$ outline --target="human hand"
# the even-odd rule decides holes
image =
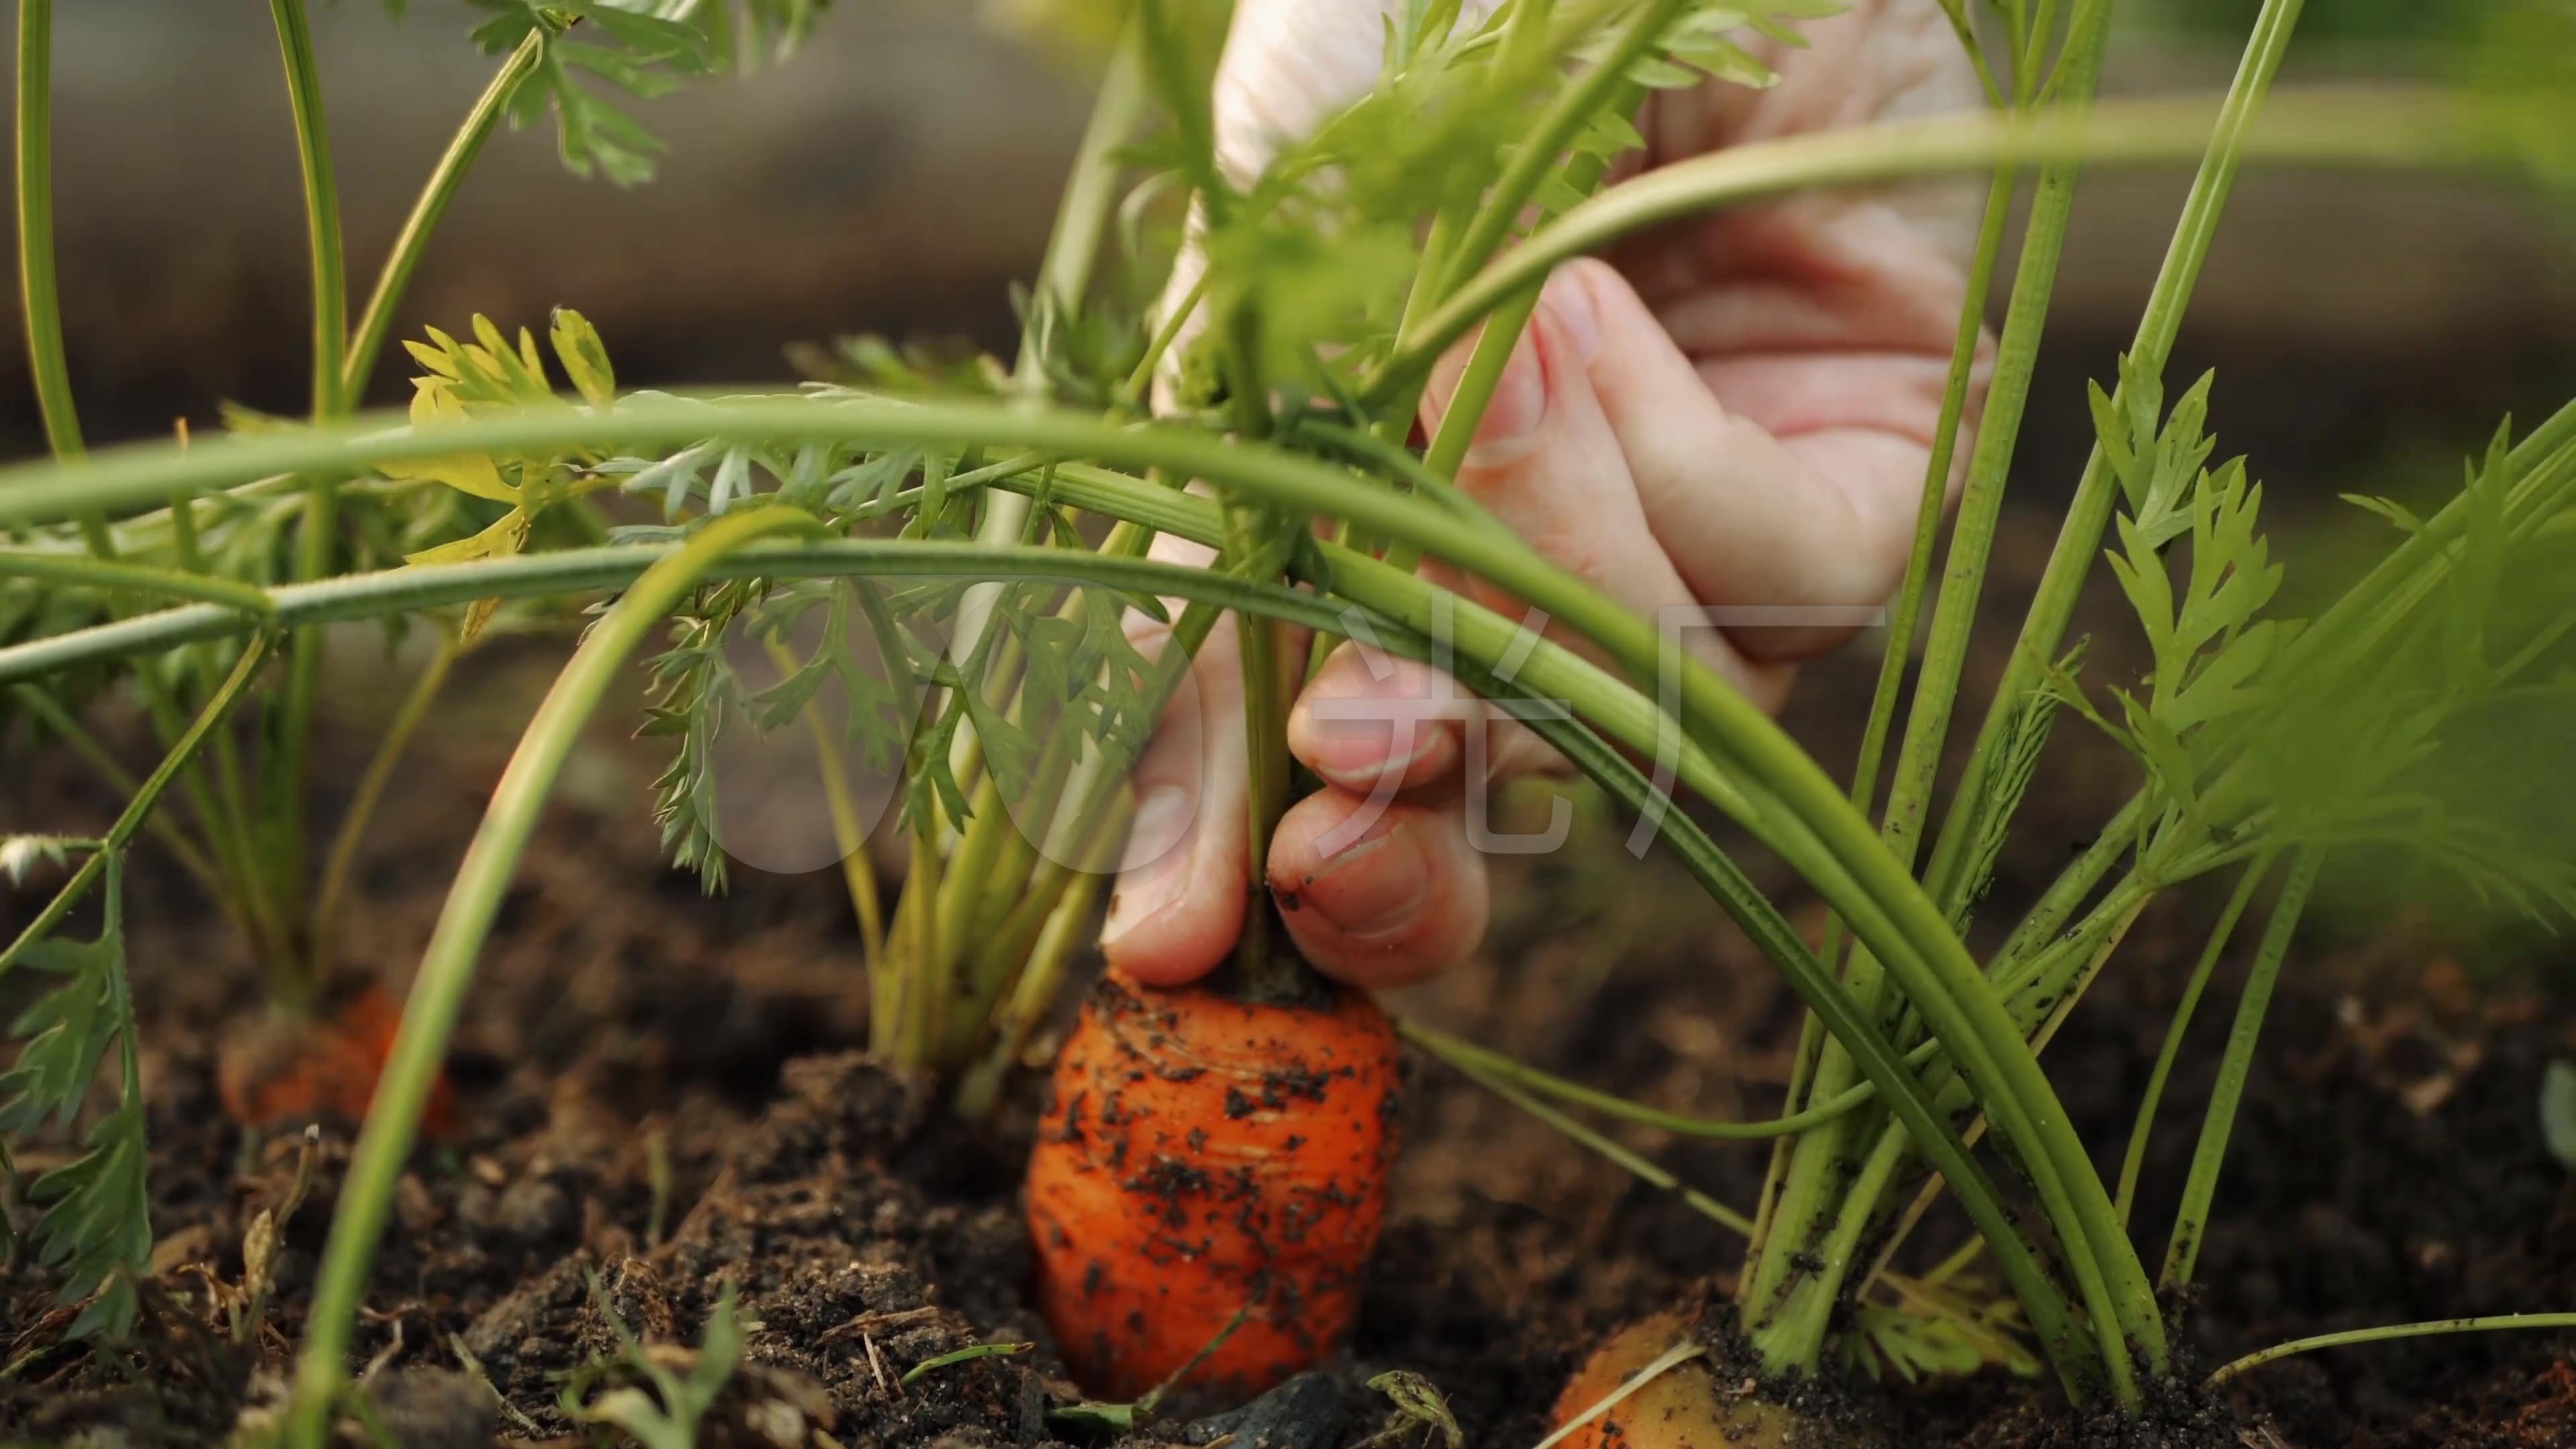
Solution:
[[[1556,269],[1496,389],[1455,483],[1560,567],[1649,618],[1676,607],[1744,611],[1682,636],[1684,645],[1768,710],[1783,701],[1797,662],[1837,645],[1901,582],[1942,403],[1975,227],[1973,199],[1946,188],[1811,196],[1687,221]],[[1487,922],[1487,873],[1461,803],[1493,773],[1550,767],[1555,757],[1525,729],[1444,704],[1460,692],[1429,667],[1344,643],[1306,686],[1288,722],[1288,746],[1325,785],[1292,807],[1274,829],[1265,873],[1296,946],[1323,973],[1372,989],[1423,979],[1472,953]],[[1101,941],[1109,961],[1140,982],[1178,985],[1211,971],[1235,945],[1248,903],[1242,672],[1232,629],[1218,630],[1138,767],[1136,826]],[[1974,78],[1935,0],[1863,0],[1843,15],[1806,26],[1807,50],[1756,44],[1782,80],[1764,92],[1724,84],[1655,93],[1640,121],[1647,167],[1743,141],[1975,105]],[[1302,134],[1364,91],[1376,73],[1385,0],[1239,0],[1215,95],[1220,162],[1240,176],[1256,173],[1280,137]],[[1473,339],[1443,358],[1427,386],[1421,417],[1436,430]],[[1429,568],[1445,585],[1517,616],[1519,608],[1480,584]],[[1156,556],[1204,563],[1207,550],[1166,538]],[[1469,22],[1492,6],[1468,0]]]

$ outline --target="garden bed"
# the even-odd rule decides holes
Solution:
[[[556,1407],[560,1376],[618,1349],[613,1316],[648,1342],[696,1344],[726,1282],[738,1283],[748,1356],[701,1442],[752,1442],[799,1416],[841,1444],[1022,1444],[1070,1436],[1045,1416],[1065,1392],[1021,1292],[1027,1260],[1016,1194],[1039,1082],[1026,1080],[995,1137],[976,1141],[930,1112],[924,1092],[863,1058],[865,998],[846,904],[830,879],[741,872],[717,900],[658,860],[623,753],[569,785],[510,896],[457,1040],[458,1134],[419,1155],[403,1184],[358,1332],[389,1419],[408,1445],[571,1435]],[[2492,972],[2418,923],[2324,921],[2303,934],[2263,1041],[2181,1342],[2203,1368],[2287,1338],[2377,1323],[2564,1306],[2576,1299],[2576,1191],[2543,1146],[2536,1112],[2544,1066],[2572,1046],[2567,1021],[2519,971]],[[1342,1444],[1376,1431],[1388,1405],[1360,1382],[1390,1367],[1420,1372],[1444,1393],[1471,1445],[1533,1445],[1578,1353],[1629,1316],[1670,1305],[1734,1262],[1706,1222],[1433,1063],[1415,1060],[1392,1219],[1342,1378]],[[238,1283],[251,1220],[288,1199],[304,1146],[292,1132],[249,1143],[214,1107],[216,1042],[258,1008],[253,974],[210,909],[155,872],[136,882],[130,927],[151,1101],[158,1284],[131,1352],[65,1346],[43,1274],[12,1275],[0,1433],[52,1442],[215,1443],[270,1393],[298,1331],[350,1141],[349,1123],[323,1125],[302,1205],[284,1225],[273,1300],[250,1347],[209,1326],[207,1282]],[[1797,1003],[1669,862],[1626,863],[1606,830],[1562,855],[1521,863],[1482,961],[1390,1007],[1643,1101],[1721,1116],[1765,1113],[1788,1066]],[[2124,1444],[2399,1449],[2576,1443],[2576,1371],[2550,1336],[2488,1335],[2355,1348],[2262,1367],[2220,1398],[2125,1430]],[[525,699],[510,651],[497,651],[390,801],[342,952],[399,980],[417,958]],[[2115,1156],[2214,897],[2198,891],[2154,909],[2045,1060],[2099,1161]],[[1893,1386],[1858,1405],[1892,1445],[2088,1443],[2051,1396],[1993,1373],[1931,1392]],[[2126,758],[2070,727],[1996,885],[1991,914],[2008,917],[2130,780]],[[1721,1200],[1750,1201],[1764,1161],[1760,1146],[1673,1142],[1642,1131],[1626,1139]],[[1792,722],[1826,759],[1847,751],[1869,685],[1863,660],[1817,669]],[[114,807],[41,763],[8,784],[9,812],[70,824]],[[2137,1220],[2168,1220],[2190,1140],[2178,1127],[2158,1137]],[[2049,527],[2035,514],[2007,527],[1997,608],[2015,608]],[[1026,1340],[1037,1353],[960,1362],[900,1385],[907,1369],[969,1343]],[[2197,1121],[2209,1067],[2186,1055],[2167,1120]],[[460,1343],[520,1418],[503,1418],[458,1374]],[[1783,872],[1763,874],[1802,926],[1820,917]],[[365,739],[334,739],[326,780],[353,776]],[[1936,1218],[1917,1245],[1945,1252],[1964,1229]]]

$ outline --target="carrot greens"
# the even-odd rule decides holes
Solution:
[[[792,47],[822,0],[483,0],[474,42],[498,59],[350,325],[327,129],[302,0],[273,0],[306,182],[314,336],[310,419],[230,414],[228,436],[83,450],[53,289],[46,0],[20,0],[18,204],[23,312],[54,459],[0,469],[0,677],[17,709],[123,787],[132,777],[81,721],[109,693],[139,701],[166,754],[106,838],[0,841],[0,863],[71,880],[1,960],[62,978],[28,1017],[0,1107],[10,1143],[71,1123],[112,1051],[123,1087],[74,1162],[32,1185],[37,1260],[60,1270],[82,1332],[123,1330],[150,1257],[137,1049],[121,948],[124,852],[159,847],[212,887],[289,1004],[314,1003],[365,819],[447,678],[492,631],[592,617],[526,730],[450,888],[339,1193],[295,1375],[289,1442],[318,1446],[355,1390],[348,1356],[378,1243],[503,899],[583,727],[640,672],[643,733],[670,750],[650,803],[673,863],[726,886],[725,741],[790,733],[811,751],[860,938],[874,1050],[936,1079],[966,1118],[995,1111],[1069,984],[1137,803],[1127,780],[1199,648],[1230,628],[1246,657],[1254,870],[1293,785],[1281,733],[1297,670],[1339,639],[1449,668],[1527,723],[1663,843],[1809,1008],[1786,1101],[1752,1123],[1644,1108],[1411,1023],[1412,1042],[1748,1240],[1734,1309],[1773,1373],[2050,1371],[2072,1401],[2131,1409],[2174,1370],[2162,1293],[2189,1283],[2267,1004],[2327,864],[2391,847],[2531,915],[2576,911],[2576,868],[2447,768],[2461,732],[2512,702],[2564,695],[2576,404],[2522,436],[2506,427],[2438,511],[2360,500],[2397,531],[2383,560],[2306,619],[2290,617],[2253,465],[2217,456],[2208,377],[2183,387],[2165,373],[2228,198],[2252,161],[2566,175],[2565,93],[2494,85],[2274,91],[2302,4],[2265,0],[2223,98],[2097,100],[2115,4],[1944,6],[1988,97],[1985,111],[1755,142],[1606,185],[1655,91],[1772,81],[1753,44],[1828,13],[1812,0],[1509,0],[1472,20],[1440,0],[1392,6],[1376,84],[1258,165],[1219,154],[1210,89],[1229,6],[1164,0],[1050,6],[1105,75],[1009,363],[846,340],[806,386],[675,394],[623,386],[598,331],[568,307],[535,326],[423,327],[405,411],[361,411],[419,258],[490,135],[551,114],[566,166],[623,185],[647,179],[660,146],[619,105]],[[1940,176],[1987,188],[1907,568],[1856,769],[1840,781],[1725,681],[1491,518],[1450,481],[1550,267],[1672,219],[1829,188]],[[2082,178],[2111,164],[2198,168],[2134,342],[2089,401],[2095,445],[1964,771],[1942,788],[1992,554]],[[2105,1180],[2038,1059],[2073,1008],[2159,897],[2232,870],[2238,888],[2197,964],[2115,1180]],[[2285,860],[2158,1281],[2130,1236],[2144,1147],[2192,1009],[2279,860]],[[360,622],[439,637],[309,883],[306,756],[329,630]],[[1986,891],[2057,738],[2084,727],[2134,759],[2135,796],[2012,920]],[[1754,1203],[1715,1202],[1583,1114],[1690,1136],[1775,1144]],[[1833,912],[1819,947],[1668,792],[1675,783],[1786,863]],[[2150,668],[2114,679],[2065,635],[2097,559],[2135,616]],[[1954,1196],[1977,1236],[1929,1275],[1890,1270],[1936,1195]],[[1432,361],[1481,326],[1448,414],[1419,452],[1406,441]],[[1304,970],[1255,898],[1242,975]],[[1984,325],[2024,179],[2033,187],[1987,379]],[[1435,584],[1431,560],[1537,610],[1518,622]],[[1257,1329],[1220,1363],[1288,1368]],[[1162,538],[1204,546],[1206,568],[1151,557]],[[104,933],[61,934],[96,889]],[[907,861],[899,889],[875,872],[880,842]]]

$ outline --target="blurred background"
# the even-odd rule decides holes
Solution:
[[[1084,108],[1080,79],[996,35],[969,0],[840,0],[803,55],[744,81],[706,81],[636,111],[669,146],[658,181],[628,190],[566,174],[548,125],[496,137],[432,246],[396,335],[462,325],[479,309],[512,326],[569,303],[595,319],[630,383],[776,380],[791,375],[782,346],[857,331],[1009,338],[1008,282],[1031,272]],[[190,0],[89,0],[57,16],[58,221],[72,370],[89,430],[100,440],[163,432],[181,415],[208,425],[220,399],[291,411],[302,404],[307,318],[297,169],[274,40],[261,7]],[[2576,373],[2576,238],[2556,207],[2467,181],[2258,171],[2240,189],[2191,316],[2181,367],[2225,366],[2214,418],[2223,449],[2252,451],[2262,475],[2285,481],[2391,461],[2562,399]],[[374,0],[349,0],[314,14],[346,213],[351,287],[362,296],[416,189],[494,66],[463,38],[477,14],[459,0],[413,0],[399,22]],[[2033,490],[2063,486],[2062,447],[2082,443],[2081,380],[2108,374],[2161,254],[2182,178],[2097,177],[2078,206],[2026,462]],[[2129,0],[2110,87],[2126,91],[2222,87],[2256,0]],[[2311,0],[2291,78],[2379,72],[2491,1]],[[0,356],[0,443],[19,456],[39,446],[21,347]],[[375,400],[405,397],[400,356],[388,355]]]

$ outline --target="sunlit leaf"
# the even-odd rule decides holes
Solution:
[[[595,408],[608,409],[615,401],[615,375],[605,347],[594,328],[582,314],[568,307],[557,307],[552,315],[550,335],[553,348],[566,374],[580,395]]]
[[[469,453],[405,460],[384,466],[390,476],[420,478],[442,483],[474,496],[516,505],[521,490],[504,480],[490,454]],[[427,434],[441,426],[464,422],[466,409],[443,378],[420,379],[409,411],[413,430]]]

